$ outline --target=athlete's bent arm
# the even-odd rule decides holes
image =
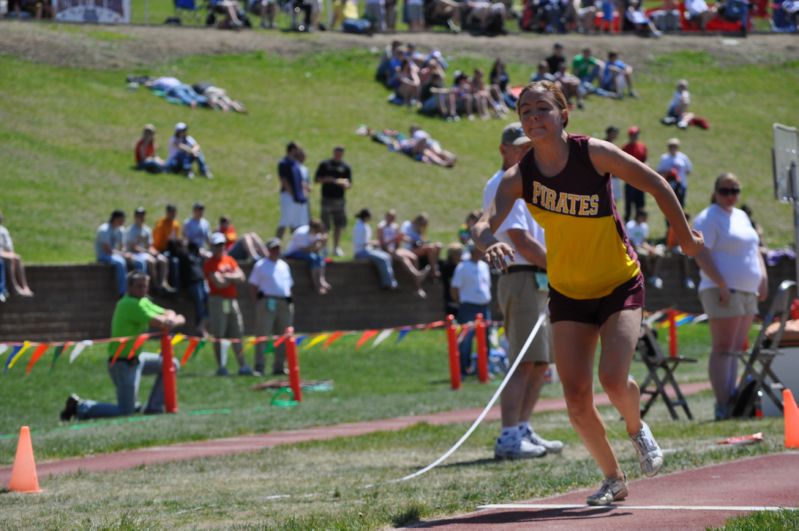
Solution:
[[[692,231],[674,192],[664,178],[647,166],[609,142],[591,138],[589,145],[589,155],[594,166],[598,173],[615,175],[636,188],[652,195],[671,226],[675,228],[676,235],[684,253],[689,256],[696,256],[705,245],[700,231]]]
[[[493,234],[501,225],[507,216],[516,200],[522,197],[522,187],[521,174],[517,164],[506,171],[500,183],[493,201],[472,229],[472,236],[477,246],[486,253],[486,260],[497,269],[503,269],[507,267],[506,260],[511,261],[514,255],[513,249],[508,245],[497,240]]]
[[[507,233],[519,254],[529,262],[543,269],[547,268],[546,255],[546,250],[542,244],[532,237],[532,235],[527,230],[519,229],[509,229]]]

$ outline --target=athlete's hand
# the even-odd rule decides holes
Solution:
[[[688,242],[681,242],[681,246],[683,253],[687,256],[692,257],[697,255],[704,247],[704,239],[701,231],[693,229],[691,232],[692,239]]]
[[[514,258],[514,251],[512,247],[505,243],[501,242],[496,242],[487,248],[485,253],[486,261],[495,269],[504,271]]]

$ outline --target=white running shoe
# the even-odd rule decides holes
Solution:
[[[606,478],[601,485],[598,491],[588,496],[586,500],[587,504],[591,506],[606,506],[610,505],[615,501],[623,501],[628,495],[626,476],[623,478]]]
[[[663,453],[657,442],[654,438],[650,429],[646,423],[642,421],[642,428],[637,434],[630,437],[638,454],[641,471],[645,476],[650,477],[655,476],[663,466]]]
[[[495,447],[495,459],[522,459],[542,457],[546,455],[547,451],[543,446],[539,446],[532,443],[528,440],[524,438],[517,439],[512,441],[507,438],[499,437],[496,442]]]
[[[522,438],[527,440],[535,445],[544,447],[548,453],[556,454],[561,452],[564,446],[563,442],[556,440],[546,440],[531,429],[523,429]]]

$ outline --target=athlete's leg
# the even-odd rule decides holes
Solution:
[[[623,473],[607,438],[605,427],[593,402],[593,372],[594,354],[599,336],[599,328],[592,324],[569,321],[559,321],[552,324],[556,365],[561,381],[571,423],[606,478],[623,478]]]
[[[640,332],[642,309],[636,308],[617,312],[611,315],[600,328],[601,350],[598,373],[599,379],[611,402],[625,419],[628,433],[632,436],[641,430],[640,408],[640,395],[637,383],[628,377],[630,366]]]

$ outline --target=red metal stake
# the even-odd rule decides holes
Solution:
[[[164,328],[161,338],[162,368],[162,374],[164,393],[164,401],[166,413],[177,413],[178,409],[176,377],[176,370],[173,361],[173,351],[171,339],[168,329]]]
[[[477,363],[478,379],[481,383],[485,383],[489,381],[488,366],[488,355],[486,339],[486,327],[482,312],[479,313],[476,318],[475,327],[477,350]]]
[[[461,383],[460,363],[457,340],[456,329],[453,315],[448,315],[446,320],[447,322],[447,331],[448,349],[451,386],[452,390],[459,390]]]
[[[677,312],[674,310],[668,310],[667,314],[668,318],[669,328],[669,354],[671,358],[677,357],[678,353],[677,335],[676,314]]]
[[[289,382],[296,401],[301,402],[302,398],[300,378],[300,372],[296,344],[293,327],[287,327],[285,332],[288,337],[285,342],[286,355],[289,372]]]

